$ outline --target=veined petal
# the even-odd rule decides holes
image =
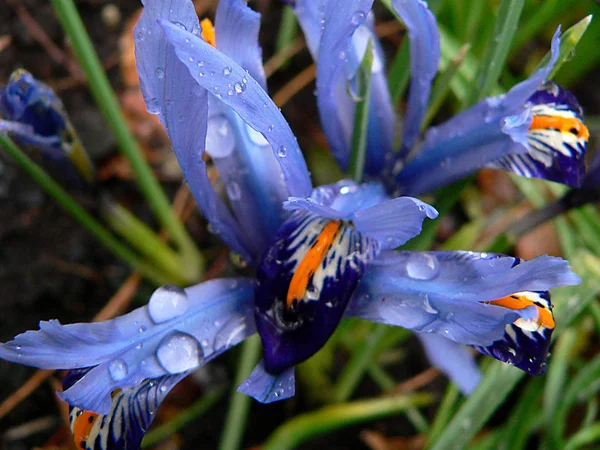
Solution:
[[[267,90],[266,81],[262,61],[262,50],[258,41],[258,35],[260,27],[260,14],[254,11],[242,0],[221,0],[218,5],[215,20],[216,45],[218,49],[249,72],[265,91]]]
[[[403,167],[400,163],[394,171],[398,190],[405,194],[418,195],[450,183],[508,155],[515,155],[516,160],[522,160],[522,155],[531,151],[530,140],[534,123],[534,112],[530,99],[543,84],[558,56],[560,40],[560,27],[555,34],[552,41],[552,58],[547,66],[535,72],[530,78],[515,86],[505,95],[489,98],[459,114],[443,124],[429,130],[422,146]],[[547,155],[534,148],[533,159],[548,161]],[[555,157],[564,153],[564,146],[554,150]],[[578,165],[569,163],[563,172],[573,172],[572,166]],[[528,162],[532,159],[528,157],[524,161]],[[529,168],[528,173],[536,171]],[[561,137],[569,135],[561,133]]]
[[[554,83],[546,83],[528,99],[531,105],[532,119],[527,136],[528,152],[506,156],[487,165],[487,167],[507,170],[522,176],[533,178],[541,178],[551,181],[560,182],[573,187],[579,187],[584,175],[585,154],[589,137],[589,132],[583,121],[583,111],[576,98],[569,92],[564,90]]]
[[[110,393],[117,389],[131,388],[139,385],[144,379],[184,373],[197,368],[243,340],[255,332],[253,313],[254,285],[251,279],[221,279],[207,282],[183,290],[175,287],[164,287],[155,291],[148,305],[115,319],[99,323],[60,325],[57,321],[41,322],[39,331],[29,331],[0,346],[0,357],[6,360],[41,368],[64,369],[93,368],[60,396],[71,405],[106,415],[111,408]]]
[[[427,356],[432,365],[437,368],[449,377],[459,388],[465,394],[469,394],[475,389],[480,380],[481,376],[474,357],[466,347],[437,334],[429,333],[416,333],[425,350]]]
[[[383,249],[392,249],[398,247],[419,234],[422,228],[422,223],[425,218],[435,219],[438,215],[437,210],[429,205],[417,199],[409,197],[401,197],[385,201],[375,206],[357,211],[352,214],[352,220],[361,234],[375,239],[379,241]]]
[[[430,94],[432,81],[437,72],[440,58],[440,37],[435,18],[423,0],[392,0],[392,5],[407,27],[410,41],[411,79],[407,109],[404,121],[404,127],[402,141],[401,157],[405,157],[412,148],[418,138],[421,123],[425,114]]]
[[[289,368],[277,375],[272,375],[266,372],[264,368],[264,361],[261,360],[248,378],[238,387],[238,391],[252,397],[262,403],[270,403],[291,398],[295,393],[295,374],[294,367]]]
[[[380,244],[375,240],[361,235],[351,223],[339,220],[324,218],[303,210],[298,210],[283,224],[272,245],[260,262],[257,274],[258,285],[255,302],[255,315],[256,325],[263,343],[264,368],[268,373],[277,375],[311,356],[324,345],[339,323],[354,289],[368,266],[378,253]]]
[[[233,217],[225,204],[213,189],[206,172],[206,166],[203,156],[207,132],[208,106],[208,96],[205,90],[199,88],[187,69],[178,59],[157,22],[158,19],[171,21],[183,30],[191,30],[190,35],[198,36],[201,30],[192,1],[186,0],[145,0],[143,10],[134,33],[137,70],[143,95],[149,112],[158,115],[170,138],[177,159],[196,201],[210,223],[213,232],[221,237],[232,249],[247,260],[251,259],[250,252],[243,231]]]
[[[434,332],[459,343],[485,347],[504,337],[505,325],[514,323],[520,319],[528,320],[541,313],[535,306],[527,304],[523,309],[498,306],[494,301],[523,291],[545,291],[553,287],[577,284],[580,280],[570,269],[567,262],[559,258],[542,256],[530,261],[524,261],[508,256],[467,252],[395,252],[385,251],[379,256],[362,279],[348,308],[348,314],[369,320],[400,326],[422,332]]]
[[[251,127],[262,134],[269,143],[286,179],[290,194],[296,196],[308,196],[312,189],[310,179],[306,165],[294,135],[278,109],[257,81],[252,78],[246,71],[230,58],[215,49],[193,34],[167,21],[159,20],[169,42],[173,47],[178,57],[198,84],[235,111]],[[225,75],[224,70],[230,74]]]
[[[161,403],[170,391],[186,374],[164,376],[155,380],[147,379],[138,386],[115,391],[111,394],[111,404],[110,411],[105,415],[101,415],[72,406],[69,415],[71,429],[76,448],[83,450],[135,450],[139,448],[142,440],[150,426]],[[68,389],[80,379],[89,369],[76,369],[69,372],[63,381],[63,389]]]

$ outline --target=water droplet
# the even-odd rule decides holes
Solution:
[[[189,304],[188,298],[186,292],[180,287],[172,285],[168,285],[159,288],[153,293],[149,301],[148,310],[150,317],[156,324],[161,323],[172,319],[183,314],[188,310]]]
[[[204,355],[203,351],[197,340],[191,335],[179,332],[177,332],[167,337],[160,344],[156,354],[158,360],[162,367],[168,372],[174,374],[183,372],[197,367],[202,363]]]
[[[203,71],[199,71],[198,74],[200,77],[204,77],[205,73]]]
[[[223,69],[223,73],[225,76],[229,76],[231,74],[232,70],[232,68],[228,66]]]
[[[241,189],[239,185],[236,181],[231,181],[226,187],[226,191],[228,196],[230,200],[235,201],[240,199],[242,194]]]
[[[255,144],[256,144],[260,146],[265,146],[269,145],[267,140],[266,140],[262,134],[255,130],[251,127],[247,125],[246,124],[246,129],[249,139]]]
[[[163,79],[164,77],[164,72],[162,68],[161,67],[157,67],[159,68],[156,68],[155,73],[158,79]]]
[[[167,391],[167,386],[163,385],[161,386],[160,386],[159,390],[163,393]]]
[[[159,114],[160,112],[160,107],[159,102],[157,98],[152,98],[148,104],[147,105],[147,109],[149,113],[154,114]]]
[[[202,346],[204,347],[208,347],[209,343],[208,339],[203,339],[201,342]]]
[[[364,20],[366,15],[365,14],[363,11],[357,11],[352,15],[351,20],[354,25],[358,25],[362,23]]]
[[[214,338],[213,346],[214,352],[221,352],[235,345],[245,339],[247,334],[247,326],[245,317],[241,316],[239,317],[230,319],[229,321],[225,322]]]
[[[138,331],[141,333],[144,333],[147,329],[148,328],[144,325],[140,326]]]
[[[223,115],[217,115],[211,117],[208,122],[208,127],[206,141],[206,150],[209,155],[214,158],[221,158],[229,156],[235,148],[236,142],[234,131],[228,119]]]
[[[272,123],[270,126],[269,124],[268,131],[271,132],[274,130],[275,127]]]
[[[127,377],[129,369],[125,361],[121,359],[117,359],[109,362],[109,371],[111,378],[115,381],[120,381]]]
[[[440,312],[432,306],[427,295],[426,295],[424,299],[424,309],[427,313],[436,314]]]
[[[173,22],[175,25],[182,29],[187,31],[187,29],[185,25],[179,22]]]
[[[191,56],[188,58],[190,62],[196,61],[194,60],[196,59],[192,56]]]
[[[244,92],[245,90],[245,85],[240,83],[235,83],[234,86],[235,92],[238,94],[240,94]]]
[[[280,146],[277,152],[277,155],[282,158],[287,156],[287,149],[284,145]]]
[[[347,52],[343,50],[341,51],[340,51],[338,55],[340,59],[345,60],[347,57]]]
[[[143,343],[139,343],[136,345],[136,349],[140,350],[141,349],[143,348]]]
[[[434,255],[426,253],[415,252],[410,255],[406,264],[407,275],[411,278],[418,280],[430,280],[436,277],[439,273],[439,261]]]

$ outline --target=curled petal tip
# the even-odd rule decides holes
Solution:
[[[270,374],[265,371],[263,361],[260,361],[250,376],[238,387],[237,391],[252,397],[256,400],[262,403],[270,403],[291,398],[295,393],[295,379],[294,368],[292,367],[277,375]]]

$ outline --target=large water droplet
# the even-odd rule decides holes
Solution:
[[[179,332],[166,337],[161,343],[157,351],[156,355],[159,362],[164,369],[170,373],[174,374],[183,372],[197,367],[202,363],[204,355],[201,347],[198,342],[193,336]]]
[[[116,359],[109,363],[109,371],[111,378],[115,381],[120,381],[127,377],[129,370],[127,364],[124,360],[120,359]]]
[[[415,252],[410,255],[406,264],[407,275],[412,278],[418,280],[429,280],[435,278],[439,273],[440,268],[438,259],[433,255],[426,253]]]
[[[351,18],[352,23],[356,25],[361,24],[364,20],[366,15],[365,14],[363,11],[358,11],[354,13]]]
[[[241,316],[236,318],[231,319],[224,324],[215,336],[213,344],[214,352],[221,352],[235,345],[245,339],[247,332],[247,326],[245,317]]]
[[[189,304],[188,298],[186,292],[180,287],[171,285],[167,285],[159,288],[153,293],[149,301],[148,307],[148,311],[151,318],[157,324],[167,321],[183,314],[188,310]]]
[[[208,127],[206,141],[206,150],[211,157],[216,158],[221,158],[229,156],[233,152],[236,143],[234,131],[228,119],[222,115],[218,115],[210,118],[208,122]]]
[[[278,156],[282,158],[287,156],[287,149],[284,145],[280,146],[277,152]]]

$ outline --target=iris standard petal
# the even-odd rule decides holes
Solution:
[[[111,396],[111,408],[107,415],[101,415],[75,407],[70,407],[69,419],[74,441],[77,448],[83,450],[136,450],[140,448],[141,441],[149,428],[161,403],[173,387],[188,374],[165,376],[155,380],[149,379],[145,380],[138,386],[115,391]],[[89,369],[76,369],[69,372],[63,381],[63,389],[68,389],[80,379]]]
[[[175,287],[164,287],[155,291],[148,304],[116,319],[98,323],[61,325],[56,321],[40,322],[40,331],[29,331],[0,346],[0,358],[10,361],[42,368],[67,369],[94,367],[60,396],[68,402],[85,410],[107,414],[110,408],[110,393],[116,389],[138,386],[144,379],[183,373],[197,368],[243,340],[255,332],[253,313],[254,285],[251,279],[221,279],[207,282],[183,290]]]
[[[422,223],[426,217],[434,219],[438,216],[438,212],[431,206],[417,199],[409,197],[401,197],[385,201],[369,208],[356,211],[352,214],[351,219],[361,234],[379,241],[382,249],[392,249],[398,247],[419,234],[422,228]]]
[[[449,377],[460,389],[465,394],[471,393],[479,383],[481,376],[474,357],[468,348],[439,335],[430,333],[417,333],[416,335],[422,343],[426,354],[431,364]]]
[[[308,171],[296,139],[287,123],[276,106],[258,83],[242,68],[235,62],[206,43],[200,38],[170,22],[161,19],[160,23],[168,39],[180,60],[187,68],[197,83],[235,111],[249,126],[261,133],[271,146],[272,150],[282,169],[291,195],[304,197],[309,195],[312,189]],[[224,75],[225,70],[230,75]]]
[[[574,112],[564,112],[569,108],[557,107],[554,99],[548,104],[534,106],[531,100],[540,99],[538,90],[547,90],[543,84],[558,57],[560,38],[560,27],[552,39],[551,59],[547,66],[538,70],[528,79],[515,86],[505,95],[489,98],[459,114],[443,124],[429,130],[422,146],[404,166],[399,165],[395,172],[397,186],[402,193],[416,195],[433,190],[467,175],[482,167],[503,162],[505,167],[529,176],[544,175],[561,182],[571,182],[580,165],[582,144],[573,139],[568,130],[556,134],[550,130],[541,130],[541,117],[550,108],[552,115],[574,115],[570,118],[580,121]],[[558,164],[563,168],[557,170],[553,167]],[[540,171],[540,165],[547,169]],[[552,148],[547,147],[552,140]]]
[[[203,159],[207,130],[208,108],[208,96],[205,90],[199,88],[187,69],[178,59],[157,22],[163,19],[171,21],[182,30],[190,30],[190,35],[196,36],[200,34],[201,30],[192,1],[187,0],[145,0],[143,10],[134,32],[136,63],[142,91],[149,112],[158,115],[170,138],[176,157],[198,205],[211,225],[212,231],[223,239],[232,249],[247,260],[252,259],[243,232],[220,197],[214,191],[206,171],[206,165]]]
[[[295,395],[295,374],[294,367],[289,368],[277,375],[273,375],[266,372],[264,368],[264,361],[261,360],[248,378],[238,387],[238,391],[252,397],[262,403],[271,403],[277,401],[284,400]]]
[[[339,81],[349,60],[353,34],[365,21],[372,6],[373,0],[328,0],[322,4],[322,11],[319,19],[322,23],[322,30],[317,63],[317,100],[322,126],[327,136],[331,150],[343,169],[346,169],[349,161],[349,144],[352,127],[354,106],[346,91],[346,81],[354,74],[346,74],[346,80],[342,80],[342,85]],[[347,115],[345,111],[351,111]]]
[[[440,38],[435,17],[428,8],[426,2],[419,0],[392,0],[393,7],[404,23],[408,30],[410,42],[411,79],[406,114],[404,120],[404,128],[402,136],[402,147],[399,157],[405,157],[412,148],[418,138],[420,127],[426,111],[430,94],[432,81],[437,72],[440,58]]]
[[[262,61],[262,50],[258,42],[258,35],[260,27],[260,14],[254,11],[242,0],[221,0],[218,5],[215,20],[216,45],[218,49],[249,72],[252,77],[258,82],[265,91],[267,90],[266,81]]]
[[[381,254],[371,266],[360,283],[348,308],[347,314],[374,321],[400,326],[422,332],[435,332],[462,344],[486,346],[503,337],[505,326],[523,317],[529,319],[538,312],[534,307],[518,309],[497,306],[491,302],[519,292],[530,291],[545,291],[553,287],[577,284],[580,280],[571,270],[567,262],[559,258],[544,256],[528,261],[506,256],[468,252],[396,252],[386,251]]]

